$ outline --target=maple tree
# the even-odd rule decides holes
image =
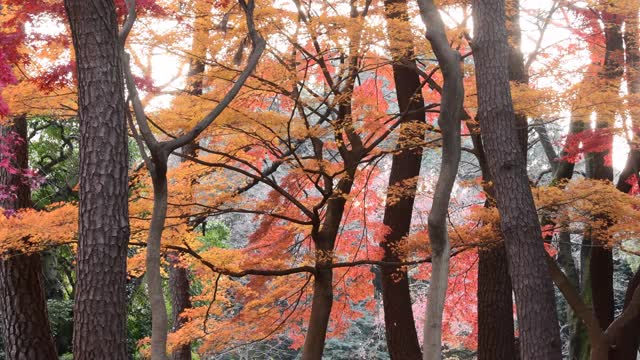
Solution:
[[[111,335],[99,335],[117,342],[105,358],[125,357],[128,350],[153,359],[190,359],[192,351],[202,356],[337,358],[439,359],[448,356],[489,358],[559,358],[561,354],[582,359],[631,359],[638,346],[638,272],[620,282],[621,264],[633,263],[638,235],[638,85],[637,2],[629,1],[552,2],[546,6],[528,1],[311,1],[99,1],[106,11],[97,17],[86,2],[65,2],[83,16],[68,18],[62,1],[3,1],[0,18],[0,112],[3,124],[24,117],[34,130],[24,141],[12,135],[0,135],[0,170],[20,177],[22,185],[44,186],[35,209],[4,208],[0,221],[1,253],[30,256],[62,246],[76,254],[76,280],[67,281],[76,300],[74,357],[91,357],[87,346],[99,346],[89,321],[99,321],[101,311],[80,312],[82,299],[108,291]],[[131,231],[118,237],[118,266],[94,267],[119,290],[86,281],[85,263],[109,260],[87,254],[86,226],[94,198],[118,203],[118,215],[98,215]],[[87,46],[78,27],[82,22],[88,32],[103,31],[106,18],[110,28],[102,35],[111,60],[93,69],[112,80],[96,87],[87,86]],[[113,120],[92,129],[101,136],[118,125],[117,140],[100,149],[90,146],[87,116],[106,122],[108,112],[86,98],[107,87],[113,93],[99,100],[115,104]],[[32,168],[14,165],[23,143],[35,143],[54,133],[57,140],[39,151]],[[74,178],[57,184],[52,169],[80,153],[80,186]],[[141,305],[151,314],[127,340],[125,316]],[[89,180],[85,168],[118,165],[103,176],[118,179],[118,197],[106,193],[115,180]],[[15,199],[18,187],[0,183],[0,199]],[[211,224],[219,218],[230,227],[221,236]],[[565,299],[556,305],[552,292],[553,282]],[[80,135],[70,132],[80,112]],[[510,157],[505,166],[495,165],[502,156]],[[145,336],[134,349],[125,344]],[[37,294],[26,282],[20,291]]]

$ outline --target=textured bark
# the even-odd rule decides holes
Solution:
[[[28,255],[15,253],[16,254],[4,254],[0,264],[0,328],[7,360],[49,360],[57,357],[55,344],[50,331],[44,291],[44,282],[40,254],[36,253]],[[20,177],[0,168],[0,185],[15,186],[17,189],[15,198],[0,201],[0,208],[16,210],[31,207],[30,190],[28,185],[24,183]],[[28,167],[27,134],[26,118],[22,116],[15,119],[13,126],[0,126],[0,136],[6,135],[10,131],[16,132],[24,141],[14,148],[15,160],[15,166],[24,169]]]
[[[464,95],[463,78],[459,53],[452,49],[446,36],[445,27],[437,8],[431,0],[419,0],[418,3],[422,19],[427,28],[426,36],[430,43],[440,66],[443,76],[443,84],[441,96],[440,114],[438,122],[442,136],[442,156],[440,172],[436,185],[431,210],[428,219],[429,238],[432,258],[432,269],[424,327],[423,354],[423,360],[442,360],[442,321],[448,283],[450,251],[447,222],[448,218],[448,208],[452,189],[456,178],[461,155],[461,145],[460,132]]]
[[[129,235],[128,214],[128,150],[122,73],[115,6],[113,0],[97,0],[89,2],[78,0],[65,0],[65,6],[71,27],[77,65],[80,127],[80,210],[76,294],[74,308],[74,356],[75,360],[92,359],[126,359],[126,258]]]
[[[386,0],[385,5],[385,15],[388,20],[389,39],[394,61],[392,65],[399,111],[403,116],[397,148],[398,152],[394,153],[388,182],[390,187],[402,187],[406,192],[398,201],[386,202],[383,223],[390,228],[390,232],[380,244],[384,252],[383,261],[394,262],[401,261],[403,255],[398,253],[398,244],[409,232],[410,228],[417,182],[411,181],[419,176],[422,157],[422,149],[403,149],[403,142],[417,143],[423,140],[423,134],[411,128],[412,124],[425,122],[424,102],[420,87],[419,75],[413,68],[407,67],[406,63],[415,63],[413,56],[413,43],[411,38],[405,39],[401,35],[408,25],[406,0]],[[413,313],[407,270],[401,267],[390,267],[386,266],[381,268],[381,281],[387,346],[391,359],[420,359],[422,355],[417,335]]]
[[[556,315],[553,286],[546,262],[540,227],[530,188],[517,128],[508,81],[508,46],[505,22],[505,3],[500,0],[474,0],[473,5],[474,27],[475,37],[473,43],[474,57],[476,64],[476,81],[478,89],[478,117],[490,171],[492,175],[498,208],[501,216],[501,228],[506,244],[508,263],[516,300],[520,334],[521,356],[523,360],[541,359],[548,360],[561,360],[561,349],[558,323]]]
[[[478,253],[479,259],[477,299],[478,323],[478,346],[477,355],[479,360],[508,359],[516,359],[518,354],[514,329],[512,290],[511,280],[509,276],[505,244],[502,238],[496,245],[479,249]],[[488,207],[495,207],[495,197],[491,185],[491,177],[486,158],[479,129],[476,123],[469,121],[468,125],[474,147],[474,151],[480,165],[484,186],[484,190],[488,199],[484,204]]]
[[[517,354],[515,343],[511,278],[509,278],[506,251],[503,239],[494,246],[479,249],[478,290],[478,360],[502,359],[506,360],[516,358]],[[507,12],[507,26],[509,42],[509,80],[526,83],[528,79],[522,55],[519,49],[521,38],[521,32],[519,22],[519,4],[518,0],[511,0]],[[495,195],[489,184],[491,177],[481,139],[475,130],[472,139],[485,184],[485,192],[489,200],[485,202],[485,206],[495,206]],[[518,129],[518,137],[526,164],[527,139],[527,118],[523,115],[516,115],[516,122]]]
[[[516,355],[511,286],[506,260],[506,250],[503,242],[493,247],[479,250],[479,275],[480,281],[478,291],[478,322],[479,326],[478,343],[478,360],[507,360],[514,359]]]

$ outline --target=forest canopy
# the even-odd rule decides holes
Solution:
[[[640,145],[640,2],[633,0],[483,0],[461,1],[405,0],[2,0],[0,12],[0,359],[173,359],[412,359],[635,360],[640,346]]]

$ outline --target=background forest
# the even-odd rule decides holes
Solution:
[[[168,359],[327,359],[636,360],[640,344],[640,147],[639,0],[439,0],[0,0],[0,359]]]

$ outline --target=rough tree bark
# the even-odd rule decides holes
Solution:
[[[3,254],[0,263],[0,327],[5,353],[8,360],[47,360],[57,358],[56,347],[49,327],[40,254],[21,254],[17,251],[10,254]],[[9,210],[14,210],[31,207],[30,189],[28,185],[24,183],[19,175],[12,175],[5,169],[0,168],[0,185],[15,186],[16,190],[15,198],[0,200],[0,207]],[[13,125],[0,126],[0,136],[4,136],[11,132],[17,133],[24,141],[14,147],[15,163],[16,168],[24,169],[28,168],[28,146],[26,117],[24,115],[13,119]]]
[[[459,53],[452,49],[446,36],[445,27],[437,8],[431,0],[419,0],[418,3],[422,19],[427,28],[426,36],[431,44],[443,74],[443,88],[441,99],[440,114],[438,124],[441,130],[442,138],[442,158],[440,172],[436,185],[431,211],[428,218],[428,226],[432,260],[432,273],[427,301],[428,301],[424,328],[423,355],[423,360],[438,360],[442,358],[442,319],[448,282],[450,249],[447,224],[448,208],[451,193],[457,174],[461,153],[460,129],[464,96],[463,78]]]
[[[403,255],[398,253],[398,243],[409,233],[417,184],[415,180],[419,175],[422,157],[422,149],[403,148],[403,142],[418,143],[424,139],[422,132],[416,129],[416,125],[425,121],[424,101],[421,92],[419,74],[406,63],[415,64],[413,42],[410,36],[404,36],[409,30],[406,0],[386,0],[385,5],[385,15],[387,19],[390,45],[394,62],[392,66],[399,111],[403,116],[397,148],[399,152],[394,153],[388,182],[390,187],[401,187],[406,191],[400,198],[392,202],[386,201],[383,223],[390,228],[390,232],[380,244],[384,251],[383,261],[400,262]],[[407,271],[401,267],[386,267],[381,267],[381,277],[387,346],[391,359],[420,359],[422,355],[415,326]]]
[[[122,72],[115,5],[113,0],[97,0],[89,2],[78,0],[64,0],[71,29],[77,64],[80,128],[80,210],[76,294],[74,306],[74,326],[73,353],[76,360],[91,359],[127,360],[126,347],[126,259],[129,236],[128,213],[128,149]]]
[[[512,290],[511,281],[509,277],[505,244],[503,238],[496,245],[478,249],[479,260],[478,277],[478,360],[485,360],[495,359],[500,360],[514,359],[517,353],[515,342],[513,311]],[[509,42],[509,80],[526,83],[528,79],[522,54],[519,48],[521,41],[521,31],[519,21],[519,0],[510,0],[506,9],[507,17],[507,27]],[[471,127],[475,153],[479,162],[485,187],[485,192],[488,199],[484,204],[488,207],[495,207],[495,195],[491,187],[491,176],[478,129]],[[527,121],[526,116],[517,113],[516,118],[520,143],[526,164],[526,154],[528,142]]]
[[[521,356],[522,360],[561,360],[561,345],[555,307],[554,291],[546,261],[540,226],[529,183],[518,134],[509,86],[508,65],[509,49],[507,39],[505,7],[504,0],[474,0],[473,5],[474,31],[473,49],[476,66],[476,76],[478,91],[478,117],[490,171],[492,175],[498,208],[501,216],[501,229],[505,240],[511,279],[515,293],[520,332]]]
[[[477,306],[478,316],[478,344],[477,355],[479,360],[506,360],[515,359],[517,355],[515,340],[511,278],[509,276],[506,250],[504,241],[501,237],[496,245],[478,249],[478,287],[477,294],[478,302]],[[484,207],[495,207],[495,197],[491,185],[491,177],[479,130],[475,124],[468,122],[475,153],[480,166],[484,185],[484,190],[487,197]]]

